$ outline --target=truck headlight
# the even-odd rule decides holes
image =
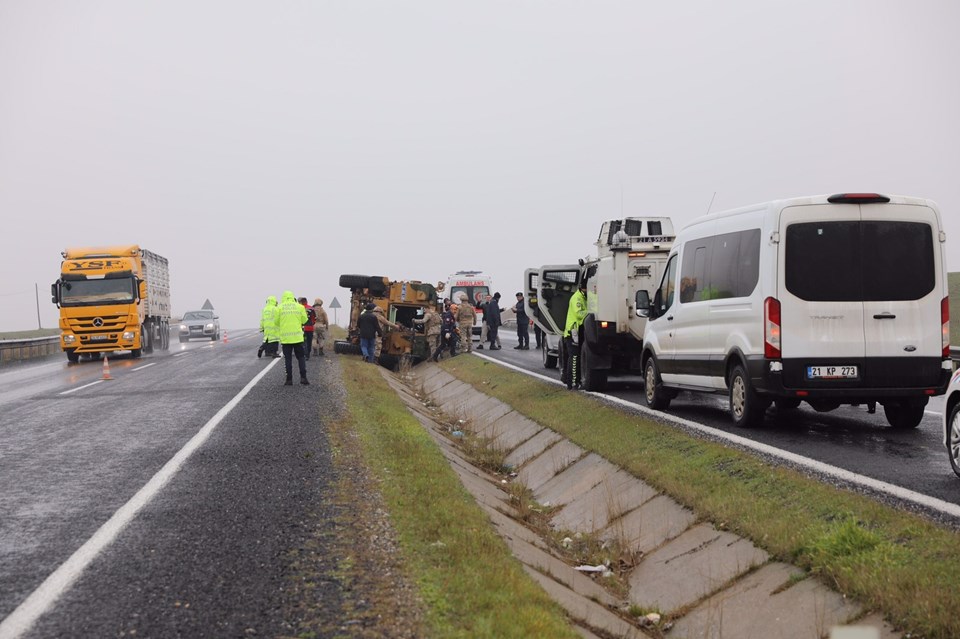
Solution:
[[[72,334],[68,334],[63,336],[64,343],[69,344],[73,344],[76,340],[76,336]]]
[[[122,340],[127,341],[133,341],[135,336],[135,333],[131,331],[127,331],[122,334]]]

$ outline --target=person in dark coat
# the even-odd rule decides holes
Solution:
[[[382,335],[379,320],[374,312],[376,305],[370,301],[365,307],[365,311],[359,316],[357,324],[360,337],[360,345],[364,361],[368,362],[375,363],[376,359],[375,354],[375,340]]]
[[[484,321],[488,324],[487,339],[490,344],[490,350],[497,350],[501,348],[497,345],[498,340],[497,337],[498,329],[501,324],[501,312],[499,307],[500,293],[496,292],[484,309]]]
[[[522,291],[516,294],[516,304],[514,308],[516,315],[518,340],[519,342],[515,349],[522,350],[529,350],[529,318],[525,311],[524,299]]]

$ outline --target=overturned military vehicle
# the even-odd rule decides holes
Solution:
[[[382,313],[382,323],[383,335],[380,344],[378,362],[388,368],[397,368],[401,363],[416,364],[431,356],[431,348],[423,332],[422,326],[415,325],[414,320],[422,316],[424,307],[438,308],[438,293],[444,290],[442,282],[435,285],[418,281],[390,281],[387,277],[346,274],[340,276],[339,285],[351,290],[350,315],[347,340],[335,340],[334,349],[337,354],[360,354],[360,344],[358,320],[366,305],[372,302]]]

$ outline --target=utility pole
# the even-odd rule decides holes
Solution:
[[[37,314],[38,326],[38,330],[42,330],[40,315],[39,299],[38,288],[38,283],[35,283],[35,292],[36,304]]]

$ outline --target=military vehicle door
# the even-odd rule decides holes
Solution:
[[[551,333],[562,334],[566,321],[567,312],[570,299],[577,290],[579,282],[582,276],[580,265],[553,265],[541,267],[538,273],[538,293],[537,298],[539,310],[539,320],[543,325],[544,329]]]

